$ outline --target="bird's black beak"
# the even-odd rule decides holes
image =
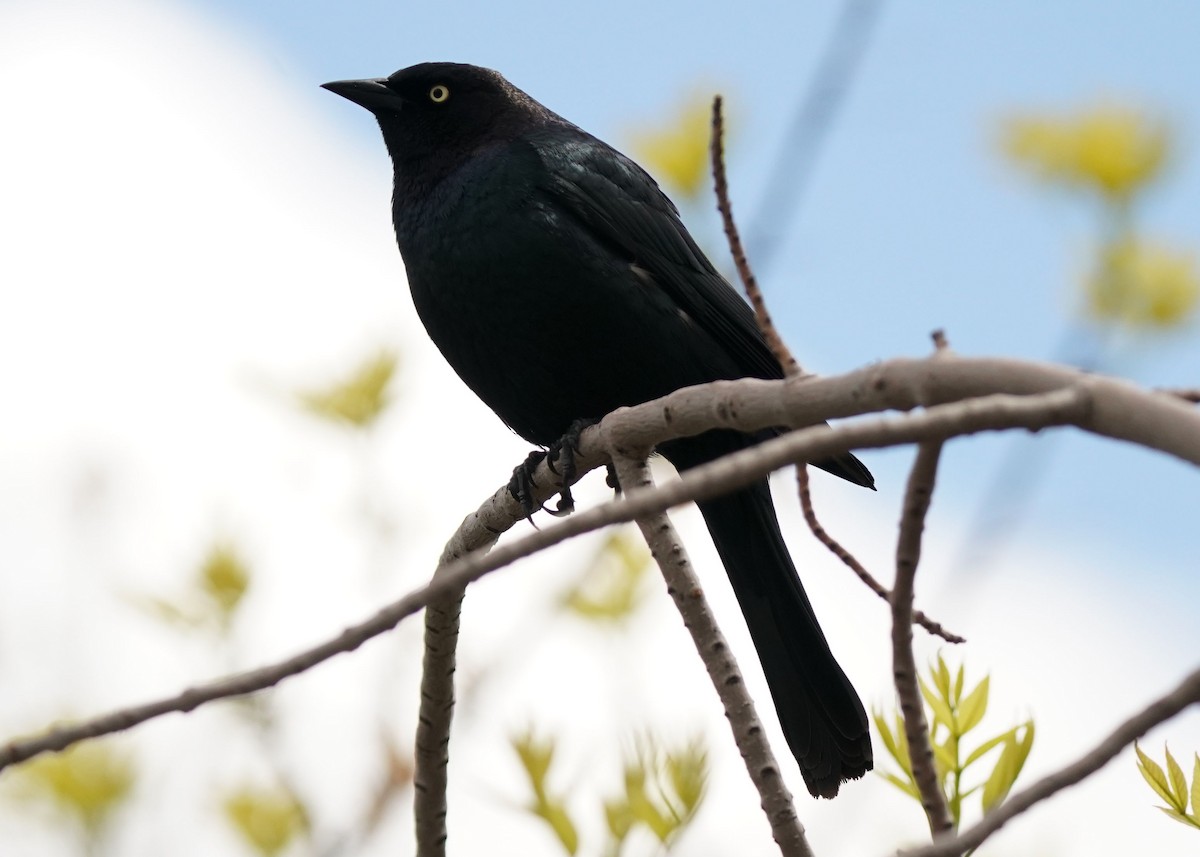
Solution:
[[[384,110],[398,110],[404,101],[397,93],[388,87],[386,78],[374,79],[336,81],[322,84],[322,87],[351,101],[373,112]]]

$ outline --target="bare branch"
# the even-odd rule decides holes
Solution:
[[[759,327],[785,375],[789,377],[801,374],[801,368],[775,328],[754,275],[750,267],[733,216],[729,199],[723,152],[723,130],[722,99],[719,95],[714,97],[712,111],[711,148],[712,169],[717,201],[730,251],[743,286],[753,308]]]
[[[658,512],[637,518],[637,523],[661,571],[670,594],[705,666],[723,706],[734,737],[771,828],[772,834],[784,857],[814,857],[796,813],[792,796],[782,778],[780,769],[734,656],[710,609],[683,545],[665,512]],[[619,482],[624,490],[653,490],[649,469],[643,460],[615,456]]]
[[[1124,749],[1156,726],[1175,716],[1191,705],[1200,703],[1200,668],[1186,677],[1176,688],[1137,713],[1119,726],[1095,748],[1073,763],[1046,777],[1019,793],[1010,797],[1000,806],[988,814],[975,826],[957,836],[941,839],[926,847],[896,852],[903,857],[954,857],[976,848],[1008,822],[1041,801],[1081,781],[1102,768]]]
[[[953,830],[953,822],[938,777],[920,690],[913,649],[912,614],[915,575],[919,562],[924,523],[931,502],[942,446],[942,442],[934,441],[920,444],[909,478],[904,501],[897,547],[896,576],[891,598],[892,615],[893,671],[895,685],[903,714],[913,778],[918,788],[931,831],[935,835]]]
[[[846,549],[827,532],[817,518],[811,499],[810,480],[806,465],[799,465],[795,468],[802,511],[807,524],[814,535],[823,545],[857,575],[860,580],[880,598],[890,603],[891,593]],[[965,638],[952,632],[920,610],[914,608],[911,620],[929,632],[953,644],[960,644],[966,642]]]
[[[337,655],[353,650],[431,602],[520,557],[588,531],[689,502],[736,490],[791,462],[827,456],[844,450],[935,440],[987,430],[1022,427],[1036,430],[1054,425],[1073,424],[1097,434],[1138,443],[1200,466],[1200,413],[1178,399],[1144,391],[1128,383],[1063,368],[1011,360],[942,357],[925,360],[896,360],[840,377],[808,379],[798,383],[744,380],[691,387],[650,403],[613,412],[600,425],[617,451],[646,449],[661,441],[722,426],[747,431],[885,409],[928,408],[924,413],[829,427],[814,425],[689,471],[679,480],[620,503],[601,506],[499,547],[486,556],[474,552],[448,565],[442,576],[326,642],[272,665],[222,678],[150,703],[121,710],[0,747],[0,768],[93,737],[123,730],[166,713],[189,711],[216,700],[260,691]],[[598,430],[593,427],[581,438],[581,474],[599,460]],[[513,501],[503,487],[482,508],[507,517]],[[489,516],[475,513],[470,526],[490,527]],[[982,394],[986,397],[945,405],[929,405]],[[1020,395],[985,395],[1000,388]]]

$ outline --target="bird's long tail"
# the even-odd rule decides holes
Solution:
[[[815,796],[834,797],[843,781],[860,777],[872,768],[872,753],[865,710],[857,694],[831,652],[784,543],[766,480],[742,491],[698,504],[727,572],[757,650],[786,740],[800,767],[808,789]],[[714,433],[674,444],[665,453],[682,470],[748,443],[744,436]]]

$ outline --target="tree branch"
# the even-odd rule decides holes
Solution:
[[[722,98],[718,95],[713,98],[710,143],[711,162],[718,210],[721,216],[725,235],[740,279],[754,311],[759,328],[785,375],[789,377],[800,375],[803,371],[775,327],[766,306],[763,296],[747,259],[733,215],[729,198],[723,150],[723,129]]]
[[[772,835],[784,857],[814,857],[796,813],[792,796],[782,778],[780,767],[766,738],[765,732],[734,656],[710,609],[683,545],[665,512],[657,512],[637,518],[637,523],[660,569],[670,594],[705,666],[722,705],[750,778],[759,794],[762,808],[771,827]],[[614,460],[622,490],[654,490],[645,460],[616,456]]]
[[[902,710],[912,772],[931,831],[935,836],[953,829],[953,822],[939,781],[919,686],[913,647],[912,625],[915,575],[919,562],[924,523],[931,502],[942,445],[938,440],[920,444],[908,481],[898,537],[895,581],[891,595],[893,662],[894,681]]]
[[[352,651],[428,604],[525,555],[598,528],[740,488],[795,460],[826,456],[851,448],[869,448],[940,439],[987,430],[1073,424],[1095,433],[1140,444],[1200,465],[1200,413],[1178,399],[1144,391],[1127,383],[1066,369],[1017,361],[937,357],[925,360],[896,360],[836,378],[807,379],[800,383],[745,380],[710,384],[678,391],[662,399],[609,414],[601,425],[616,451],[645,449],[659,441],[724,426],[744,431],[892,408],[928,407],[924,413],[799,430],[689,471],[678,481],[590,510],[482,554],[472,553],[447,565],[441,576],[329,640],[277,663],[205,683],[157,701],[117,711],[0,747],[0,768],[93,737],[123,730],[170,712],[186,712],[216,700],[260,691],[346,651]],[[489,527],[495,513],[506,519],[513,500],[503,487],[467,523]],[[581,438],[581,474],[599,462],[598,428],[592,427]],[[999,388],[1024,395],[997,395],[929,407],[934,402],[984,395]],[[551,481],[540,468],[537,478]]]

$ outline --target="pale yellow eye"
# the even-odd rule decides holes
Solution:
[[[449,89],[445,85],[439,84],[433,86],[429,92],[429,99],[435,103],[442,103],[448,100],[450,93]]]

